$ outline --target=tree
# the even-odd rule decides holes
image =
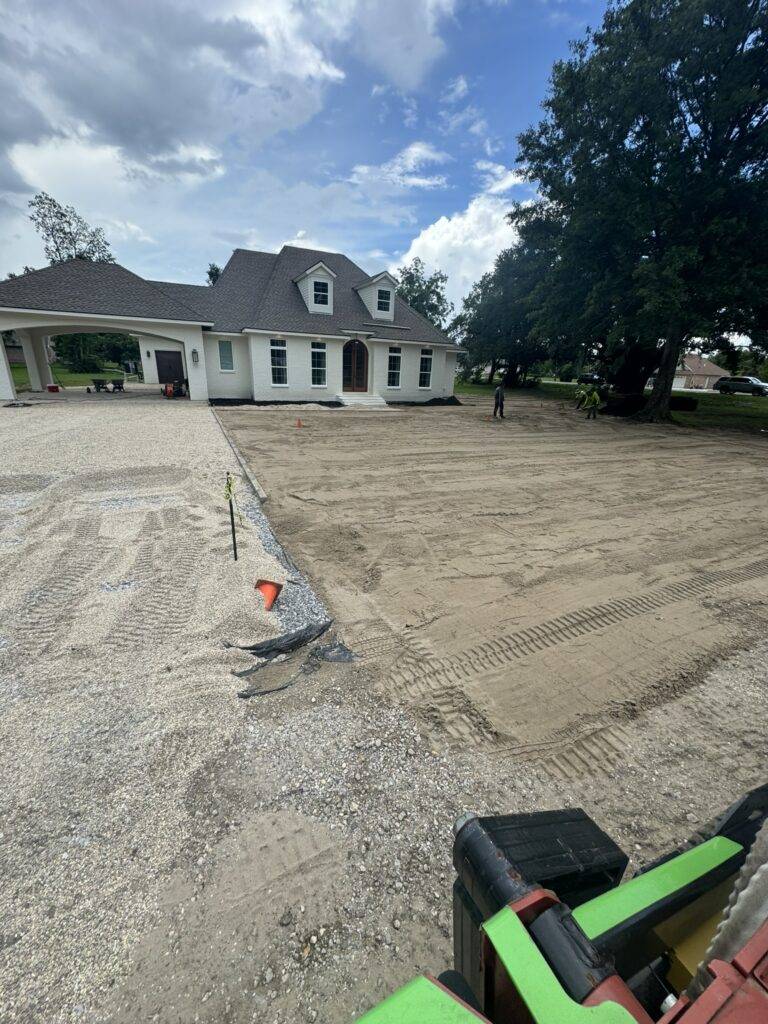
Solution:
[[[615,358],[617,347],[634,377],[641,377],[650,367],[656,371],[653,391],[643,414],[646,419],[666,419],[673,379],[681,354],[697,340],[768,327],[768,309],[758,307],[768,288],[768,0],[634,0],[608,8],[602,27],[574,47],[571,59],[555,64],[544,121],[520,136],[520,158],[530,178],[537,180],[541,199],[526,211],[512,211],[523,233],[542,216],[556,220],[559,228],[554,284],[580,277],[582,286],[571,289],[574,320],[589,330],[598,348]],[[540,321],[552,308],[552,300],[544,299]]]
[[[445,290],[448,278],[444,272],[438,270],[428,276],[423,261],[416,256],[411,263],[402,267],[399,273],[399,281],[396,293],[405,300],[409,305],[439,328],[443,328],[454,307],[446,297]]]
[[[503,367],[506,384],[515,387],[524,379],[533,365],[546,357],[547,347],[543,338],[534,330],[531,315],[546,267],[539,253],[520,245],[499,253],[492,271],[484,275],[473,287],[463,303],[462,310],[452,325],[468,355],[468,366],[478,368],[489,366],[489,383],[499,367]]]
[[[22,270],[21,274],[16,273],[12,271],[7,274],[6,280],[12,280],[24,275],[35,271],[35,268],[25,265]]]
[[[120,365],[128,360],[138,361],[140,357],[138,342],[128,335],[112,333],[95,334],[85,333],[74,333],[52,337],[52,342],[58,359],[71,370],[78,372],[100,372],[104,361]]]
[[[208,267],[207,274],[207,279],[208,285],[212,286],[216,284],[222,272],[221,268],[215,263],[211,262]]]
[[[51,265],[75,258],[86,260],[104,262],[115,262],[102,228],[91,228],[72,206],[63,206],[46,192],[40,192],[29,201],[31,221],[43,239],[45,254]]]

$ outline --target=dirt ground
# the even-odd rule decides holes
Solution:
[[[308,414],[299,430],[290,416],[243,408],[226,410],[223,420],[269,496],[267,511],[275,528],[313,578],[351,648],[375,664],[381,693],[413,710],[438,743],[543,761],[553,778],[608,771],[623,755],[626,722],[642,708],[662,703],[717,658],[765,634],[768,557],[764,542],[768,484],[765,468],[768,441],[660,427],[641,427],[606,417],[592,423],[563,403],[522,396],[510,399],[505,422],[492,421],[478,398],[459,408],[405,408],[380,413]],[[718,708],[710,709],[715,730]]]
[[[231,643],[260,640],[294,626],[318,604],[302,582],[289,582],[269,616],[254,601],[252,578],[264,574],[292,578],[239,481],[245,517],[238,565],[229,561],[229,525],[221,488],[223,472],[238,465],[210,409],[185,403],[105,402],[0,410],[0,1014],[10,1024],[333,1024],[350,1020],[420,971],[442,971],[451,960],[451,824],[457,815],[582,806],[641,864],[661,853],[763,778],[768,742],[765,634],[763,446],[759,442],[599,421],[587,425],[564,408],[512,400],[508,424],[487,423],[481,407],[360,412],[301,411],[307,428],[295,428],[296,412],[231,409],[221,415],[269,496],[264,509],[298,567],[308,573],[336,622],[322,642],[343,638],[359,656],[353,663],[324,662],[316,645],[268,668]],[[243,701],[237,695],[246,680],[277,692]]]

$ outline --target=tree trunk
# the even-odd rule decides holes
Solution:
[[[663,347],[661,361],[655,379],[653,390],[644,408],[635,418],[643,422],[660,422],[668,420],[670,416],[669,409],[672,386],[684,345],[684,336],[678,332],[671,332]]]
[[[490,364],[490,368],[488,378],[488,384],[492,384],[499,365],[497,359],[492,359]]]

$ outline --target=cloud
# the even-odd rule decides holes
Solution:
[[[460,75],[449,82],[442,96],[442,102],[446,104],[454,104],[467,96],[469,89],[467,78],[463,75]]]
[[[480,172],[483,192],[492,195],[499,195],[508,191],[512,188],[526,183],[524,176],[516,170],[508,168],[503,165],[486,160],[477,160],[474,165],[476,170]]]
[[[491,268],[498,253],[512,245],[516,238],[516,233],[505,217],[509,207],[508,201],[492,194],[481,194],[471,199],[466,209],[441,217],[420,232],[413,240],[397,265],[410,262],[415,257],[420,257],[430,271],[439,269],[448,274],[447,295],[458,309],[463,298],[478,279]]]
[[[443,187],[448,183],[444,175],[426,175],[421,172],[426,166],[445,163],[451,159],[448,154],[438,149],[428,142],[418,141],[412,143],[403,149],[392,159],[380,165],[356,165],[349,180],[353,184],[363,186],[382,185],[399,189],[425,189]]]
[[[403,122],[406,128],[415,128],[418,123],[418,105],[416,100],[411,97],[404,97],[403,102]]]

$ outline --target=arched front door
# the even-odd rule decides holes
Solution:
[[[366,392],[368,388],[368,352],[364,343],[356,339],[346,343],[343,350],[343,392]]]

